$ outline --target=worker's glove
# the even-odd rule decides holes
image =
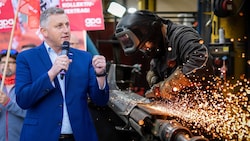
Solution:
[[[148,90],[145,94],[145,95],[147,98],[156,99],[160,99],[161,98],[160,91],[160,85],[164,82],[162,81],[158,83],[153,85],[150,90]]]
[[[149,98],[153,98],[152,97],[165,99],[174,100],[179,97],[178,96],[179,92],[185,88],[191,86],[191,83],[189,79],[182,73],[180,68],[177,68],[174,73],[170,75],[167,79],[158,83],[154,85],[153,86],[149,91],[145,93],[145,96]]]
[[[146,79],[150,87],[152,87],[156,82],[157,84],[158,78],[158,76],[151,70],[147,72]]]

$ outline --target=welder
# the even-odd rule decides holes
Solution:
[[[150,69],[147,73],[146,78],[151,89],[146,92],[145,96],[147,97],[160,98],[174,100],[179,92],[190,87],[190,86],[207,84],[211,81],[213,74],[213,70],[212,59],[207,47],[197,31],[191,27],[175,23],[168,19],[161,18],[155,13],[145,10],[139,10],[134,13],[125,15],[119,22],[116,27],[115,35],[120,42],[125,54],[128,55],[132,54],[139,50],[151,59],[150,65]]]

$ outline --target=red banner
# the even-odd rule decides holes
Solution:
[[[70,21],[71,30],[104,30],[104,22],[102,5],[102,1],[100,0],[60,0],[60,7],[64,9],[66,13],[69,17]]]
[[[12,4],[11,0],[1,0],[0,3],[0,32],[7,32],[12,30],[12,26],[14,25],[14,13]]]

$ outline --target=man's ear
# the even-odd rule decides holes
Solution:
[[[44,36],[42,37],[47,37],[48,35],[48,33],[46,29],[41,27],[40,28],[40,33]]]

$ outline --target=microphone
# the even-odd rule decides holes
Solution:
[[[69,41],[64,41],[62,45],[62,50],[61,55],[68,55],[69,47],[70,44]],[[66,70],[61,70],[60,74],[60,78],[63,79],[64,75],[66,74]]]

